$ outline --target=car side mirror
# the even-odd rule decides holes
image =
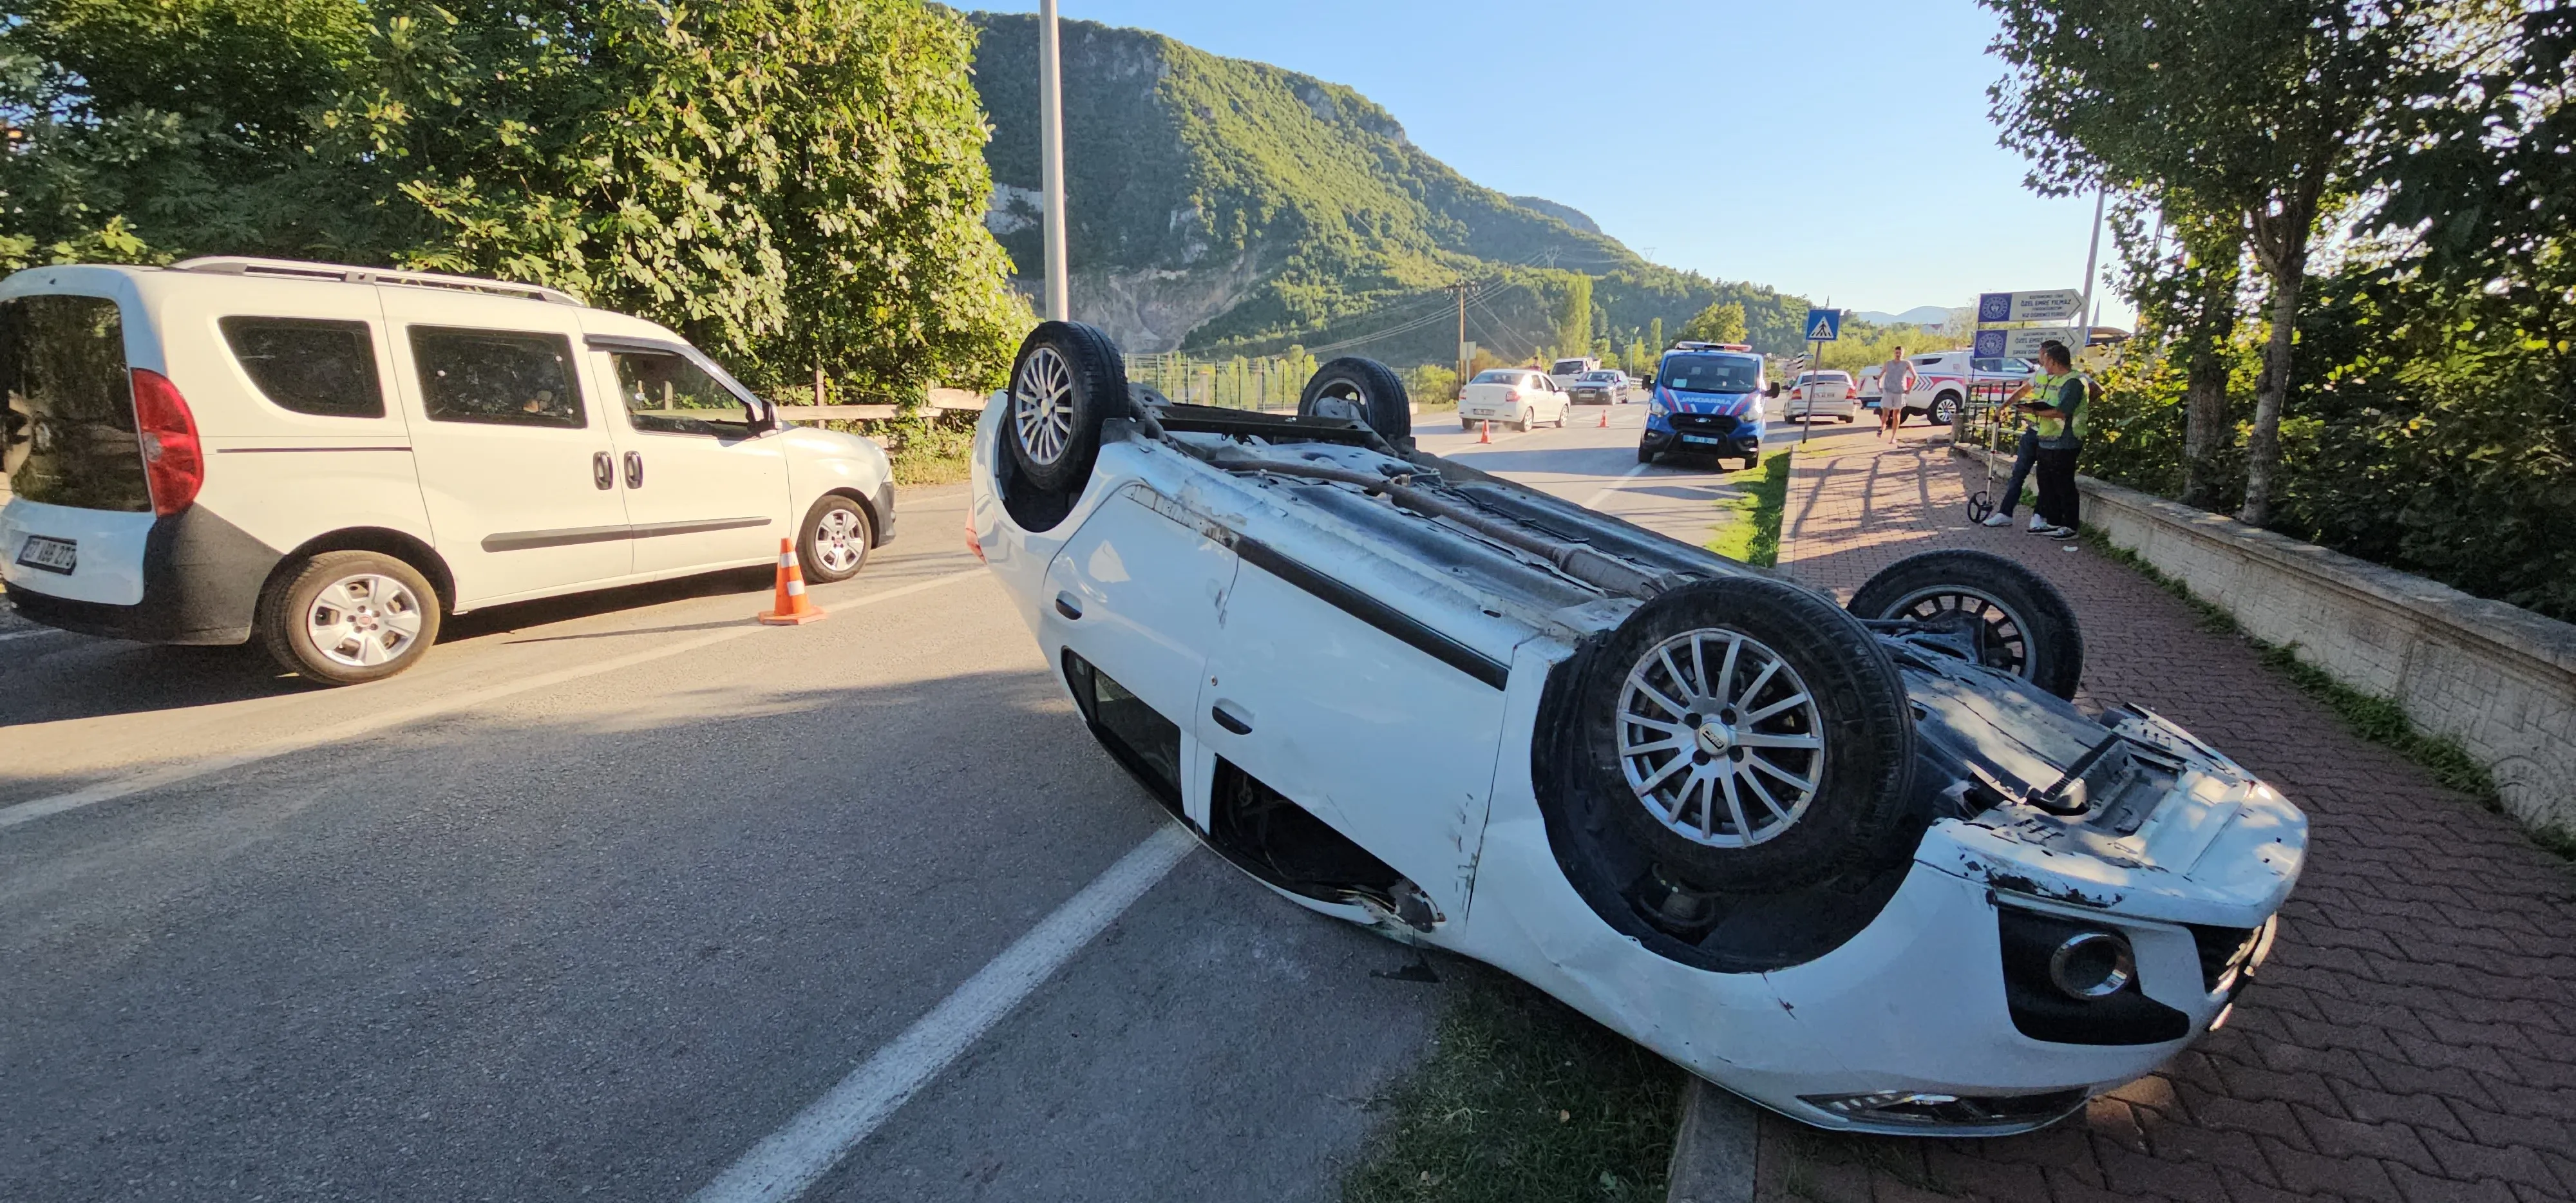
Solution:
[[[1766,395],[1771,398],[1776,398],[1780,396],[1782,391],[1782,387],[1780,383],[1776,381],[1769,382]]]
[[[1644,374],[1639,380],[1642,385],[1650,387],[1654,385],[1655,381],[1655,374],[1651,371]]]

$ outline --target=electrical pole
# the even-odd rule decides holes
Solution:
[[[1040,65],[1039,80],[1044,203],[1043,222],[1045,265],[1045,319],[1070,320],[1066,235],[1062,103],[1060,73],[1061,45],[1058,25],[1057,0],[1040,0]]]
[[[1468,378],[1471,365],[1471,356],[1466,338],[1467,283],[1463,278],[1453,286],[1457,297],[1457,335],[1458,383],[1463,387]]]
[[[2085,324],[2079,336],[2079,345],[2069,349],[2072,354],[2080,355],[2090,340],[2095,281],[2099,246],[2107,189],[2106,185],[2097,189],[2097,203],[2092,225],[2090,243],[2077,319]]]

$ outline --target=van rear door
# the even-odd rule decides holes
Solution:
[[[37,292],[0,298],[0,391],[7,399],[0,430],[13,497],[0,516],[0,576],[12,588],[83,602],[130,606],[143,600],[143,551],[156,516],[136,417],[123,314],[117,301],[103,296]]]

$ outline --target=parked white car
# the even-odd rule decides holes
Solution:
[[[1539,424],[1566,425],[1572,401],[1547,374],[1530,369],[1490,369],[1480,373],[1461,389],[1457,413],[1463,430],[1476,430],[1481,422],[1510,426],[1524,432]]]
[[[1586,372],[1576,378],[1567,392],[1571,403],[1604,405],[1624,403],[1628,398],[1629,383],[1625,373],[1617,370],[1605,369]]]
[[[157,643],[238,644],[258,637],[287,668],[327,685],[374,680],[409,668],[434,644],[443,618],[488,605],[772,562],[783,538],[795,539],[809,581],[848,579],[894,531],[891,479],[885,454],[865,437],[781,425],[774,410],[671,331],[540,286],[274,259],[208,258],[171,267],[69,266],[26,269],[0,282],[0,389],[6,392],[13,497],[0,514],[0,576],[19,614],[67,630]]]
[[[1823,1128],[1985,1136],[2042,1126],[2164,1063],[2221,1021],[2264,955],[2304,857],[2305,817],[2274,790],[2171,722],[2116,707],[2096,721],[2072,706],[2084,648],[2066,599],[2027,568],[1979,551],[1942,551],[1900,561],[1864,584],[1849,607],[1786,579],[1415,449],[1401,380],[1365,359],[1323,364],[1292,416],[1142,401],[1127,388],[1115,348],[1095,329],[1051,322],[1033,331],[975,435],[969,533],[1093,735],[1182,823],[1233,866],[1308,909],[1498,965],[1707,1079]],[[1055,413],[1070,416],[1063,439],[1025,435]]]
[[[1856,390],[1850,374],[1837,370],[1819,370],[1800,374],[1785,395],[1781,417],[1788,422],[1806,421],[1811,417],[1835,419],[1845,423],[1853,421],[1858,409]]]

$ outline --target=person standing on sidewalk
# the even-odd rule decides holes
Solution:
[[[1893,349],[1891,360],[1881,366],[1880,383],[1881,387],[1880,416],[1882,440],[1894,439],[1903,419],[1905,401],[1916,380],[1909,361],[1905,357],[1905,348],[1898,346]]]
[[[2018,407],[2030,416],[2037,439],[2034,467],[2038,492],[2037,516],[2045,527],[2036,531],[2056,539],[2073,539],[2080,522],[2080,501],[2075,483],[2076,468],[2089,422],[2089,382],[2072,368],[2070,348],[2053,340],[2041,347],[2042,374],[2025,386],[2032,396]]]

